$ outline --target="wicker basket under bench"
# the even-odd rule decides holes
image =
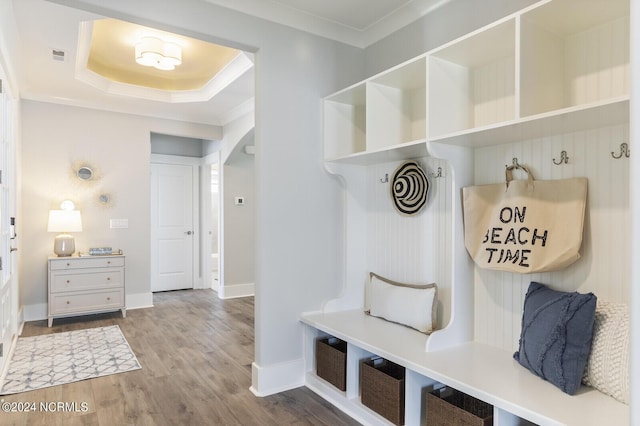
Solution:
[[[442,387],[427,394],[427,424],[430,426],[489,426],[493,425],[493,406],[487,403],[449,387]]]
[[[347,343],[334,337],[325,337],[316,340],[316,375],[330,383],[341,391],[346,391],[346,371]]]
[[[426,335],[411,329],[368,316],[359,310],[325,313],[306,313],[301,317],[307,334],[314,345],[319,333],[332,335],[348,343],[353,357],[362,359],[375,353],[404,367],[413,379],[406,381],[406,406],[405,421],[412,426],[422,424],[419,419],[425,397],[415,398],[419,388],[432,386],[434,382],[457,386],[458,390],[469,394],[494,406],[494,417],[522,422],[526,420],[536,424],[558,424],[587,426],[609,424],[623,425],[630,424],[630,419],[628,406],[594,389],[585,387],[574,396],[567,395],[549,383],[532,374],[513,359],[513,352],[473,342],[466,343],[446,350],[425,353]],[[311,373],[307,379],[307,386],[315,390],[322,396],[329,397],[334,405],[366,424],[385,424],[371,416],[377,416],[357,399],[354,385],[354,392],[334,393],[322,386],[326,382]],[[357,373],[349,369],[360,368],[360,363],[347,363],[348,377],[357,377]],[[424,383],[418,386],[415,378],[421,379]]]
[[[387,419],[396,425],[403,425],[405,412],[405,368],[382,358],[373,358],[375,359],[361,361],[360,366],[360,385],[361,403]]]

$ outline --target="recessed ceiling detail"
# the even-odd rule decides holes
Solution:
[[[75,78],[106,92],[166,102],[188,102],[207,101],[253,66],[252,60],[242,51],[202,41],[113,19],[103,19],[81,23],[79,33]],[[141,65],[136,62],[136,45],[149,36],[179,47],[181,51],[181,64],[172,70],[164,70]]]

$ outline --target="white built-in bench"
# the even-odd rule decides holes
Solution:
[[[528,424],[522,419],[541,425],[629,425],[629,407],[594,389],[584,386],[573,396],[567,395],[551,384],[539,378],[517,363],[510,352],[479,343],[469,342],[450,349],[426,353],[425,347],[428,336],[412,329],[364,314],[362,309],[330,313],[304,313],[301,319],[305,325],[307,370],[306,385],[358,420],[368,424],[390,424],[359,403],[358,374],[358,362],[368,355],[377,355],[403,366],[407,369],[405,421],[407,425],[424,424],[424,387],[437,382],[450,386],[494,406],[494,426]],[[347,392],[339,391],[316,376],[313,361],[314,339],[326,333],[348,342],[347,381]]]

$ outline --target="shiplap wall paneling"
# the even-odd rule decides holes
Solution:
[[[339,163],[327,162],[324,166],[341,185],[343,189],[343,199],[344,207],[341,228],[344,233],[343,244],[339,246],[334,256],[336,267],[343,271],[343,288],[337,298],[328,301],[323,308],[326,312],[331,312],[361,308],[363,304],[363,300],[365,277],[365,272],[368,266],[366,259],[367,251],[366,247],[367,223],[367,183],[369,175],[366,168],[362,167]]]
[[[437,216],[436,228],[433,235],[436,242],[434,261],[438,266],[438,270],[436,282],[438,286],[438,306],[437,319],[439,328],[445,327],[451,319],[452,287],[453,276],[451,276],[452,264],[454,260],[450,254],[453,252],[452,225],[453,218],[452,211],[452,174],[450,165],[447,161],[439,159],[432,159],[433,172],[436,176],[431,178],[433,191],[432,196],[433,205]]]
[[[450,238],[447,238],[448,220],[447,213],[449,209],[448,201],[446,162],[428,157],[423,157],[416,160],[427,174],[430,184],[428,203],[421,212],[413,216],[405,216],[398,213],[393,205],[391,197],[392,174],[402,162],[384,163],[368,167],[367,190],[367,239],[366,243],[368,270],[397,281],[408,283],[438,283],[439,319],[447,323],[450,315],[450,279],[448,266],[450,261],[447,255],[450,251]],[[437,173],[438,167],[444,170],[441,177],[437,178],[431,175]],[[388,176],[389,182],[380,182]]]
[[[510,55],[475,69],[473,73],[473,101],[474,128],[515,119],[515,57]]]
[[[629,158],[614,159],[610,153],[619,153],[621,143],[627,141],[629,136],[628,125],[619,125],[578,132],[551,135],[547,137],[498,146],[476,149],[475,164],[475,178],[476,184],[505,182],[504,169],[516,156],[520,164],[527,165],[537,179],[558,179],[574,177],[587,177],[589,182],[581,257],[578,261],[561,271],[545,273],[521,274],[475,269],[475,340],[511,351],[517,348],[524,297],[530,281],[538,281],[563,291],[593,292],[600,299],[615,302],[627,302],[630,292],[630,251],[629,229],[630,225],[629,198]],[[569,164],[555,165],[552,160],[559,161],[561,150],[566,150],[569,157]],[[522,174],[516,178],[525,178]]]
[[[566,54],[568,66],[566,73],[566,84],[570,89],[568,94],[569,98],[566,102],[570,105],[580,105],[625,95],[629,94],[629,20],[627,16],[605,24],[568,38],[566,44]]]
[[[432,235],[437,217],[433,214],[434,208],[431,198],[422,212],[414,216],[405,216],[396,211],[391,198],[392,175],[401,162],[391,162],[369,167],[368,193],[367,254],[372,270],[395,280],[406,282],[416,282],[428,280],[435,281],[435,268],[424,259],[432,259],[435,251],[435,239],[426,237]],[[418,161],[424,169],[428,170],[426,157]],[[379,181],[386,179],[388,175],[388,182]]]

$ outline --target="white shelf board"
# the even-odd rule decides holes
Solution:
[[[560,110],[528,116],[522,118],[475,128],[449,134],[431,137],[429,141],[471,147],[481,147],[499,145],[521,140],[538,138],[553,134],[571,131],[572,132],[625,123],[629,121],[629,96],[625,96],[617,98],[589,104],[565,108]]]
[[[414,141],[382,148],[377,150],[360,152],[341,157],[328,159],[325,161],[336,163],[358,165],[369,165],[395,161],[399,161],[427,156],[427,148],[425,139]]]
[[[326,101],[338,103],[346,104],[354,106],[364,106],[366,102],[366,85],[362,82],[361,82],[354,85],[344,89],[329,96],[325,98]]]
[[[576,425],[629,424],[629,407],[594,389],[583,386],[576,395],[571,396],[564,393],[551,384],[532,374],[513,359],[512,353],[486,345],[471,342],[449,349],[433,352],[425,352],[425,346],[428,336],[414,330],[373,317],[365,315],[361,309],[329,313],[307,313],[302,315],[302,322],[401,365],[417,373],[455,388],[526,420],[542,425]]]

